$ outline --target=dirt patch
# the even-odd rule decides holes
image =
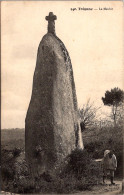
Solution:
[[[119,195],[123,194],[122,191],[122,181],[117,181],[116,179],[115,184],[116,185],[110,185],[110,182],[108,181],[107,180],[106,184],[104,184],[93,186],[92,191],[86,191],[78,192],[72,195],[84,194],[83,195],[87,194],[86,195],[90,194],[89,195],[95,194],[108,195],[115,195],[119,194],[117,195],[121,194]]]

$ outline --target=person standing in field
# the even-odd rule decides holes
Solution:
[[[114,171],[116,170],[117,166],[117,161],[116,157],[113,152],[114,151],[107,150],[106,149],[104,153],[103,164],[103,183],[105,183],[105,179],[106,179],[108,173],[110,176],[110,180],[112,185],[116,184],[114,182]]]

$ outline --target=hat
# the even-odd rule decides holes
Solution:
[[[110,150],[105,150],[104,153],[104,158],[109,152],[110,154]]]

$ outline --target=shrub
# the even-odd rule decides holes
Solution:
[[[77,178],[81,176],[79,175],[86,175],[85,171],[87,170],[87,166],[90,162],[90,157],[87,151],[88,150],[75,149],[77,150],[72,151],[72,152],[68,157],[68,163],[65,170],[67,175],[68,174],[70,174],[68,173],[74,174]]]
[[[71,193],[78,190],[87,190],[91,189],[91,186],[97,184],[97,177],[95,176],[98,172],[98,168],[96,164],[94,166],[94,162],[92,162],[91,158],[88,153],[86,149],[82,150],[84,151],[76,149],[67,157],[66,162],[62,168],[61,166],[61,170],[57,175],[47,172],[45,172],[41,175],[34,178],[33,178],[28,166],[25,160],[20,155],[18,158],[14,157],[9,160],[9,163],[7,160],[9,155],[7,155],[5,159],[4,160],[5,164],[5,169],[2,169],[3,173],[2,177],[7,179],[3,181],[2,190],[9,191],[16,193],[67,193]],[[7,176],[9,172],[10,176]]]

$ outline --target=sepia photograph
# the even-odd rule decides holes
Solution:
[[[123,40],[124,27],[123,22],[124,10],[122,1],[1,1],[1,194],[59,194],[90,195],[94,194],[113,195],[120,195],[124,193],[123,165],[123,130],[124,108],[124,81],[123,77],[124,73],[123,58],[124,49]]]

